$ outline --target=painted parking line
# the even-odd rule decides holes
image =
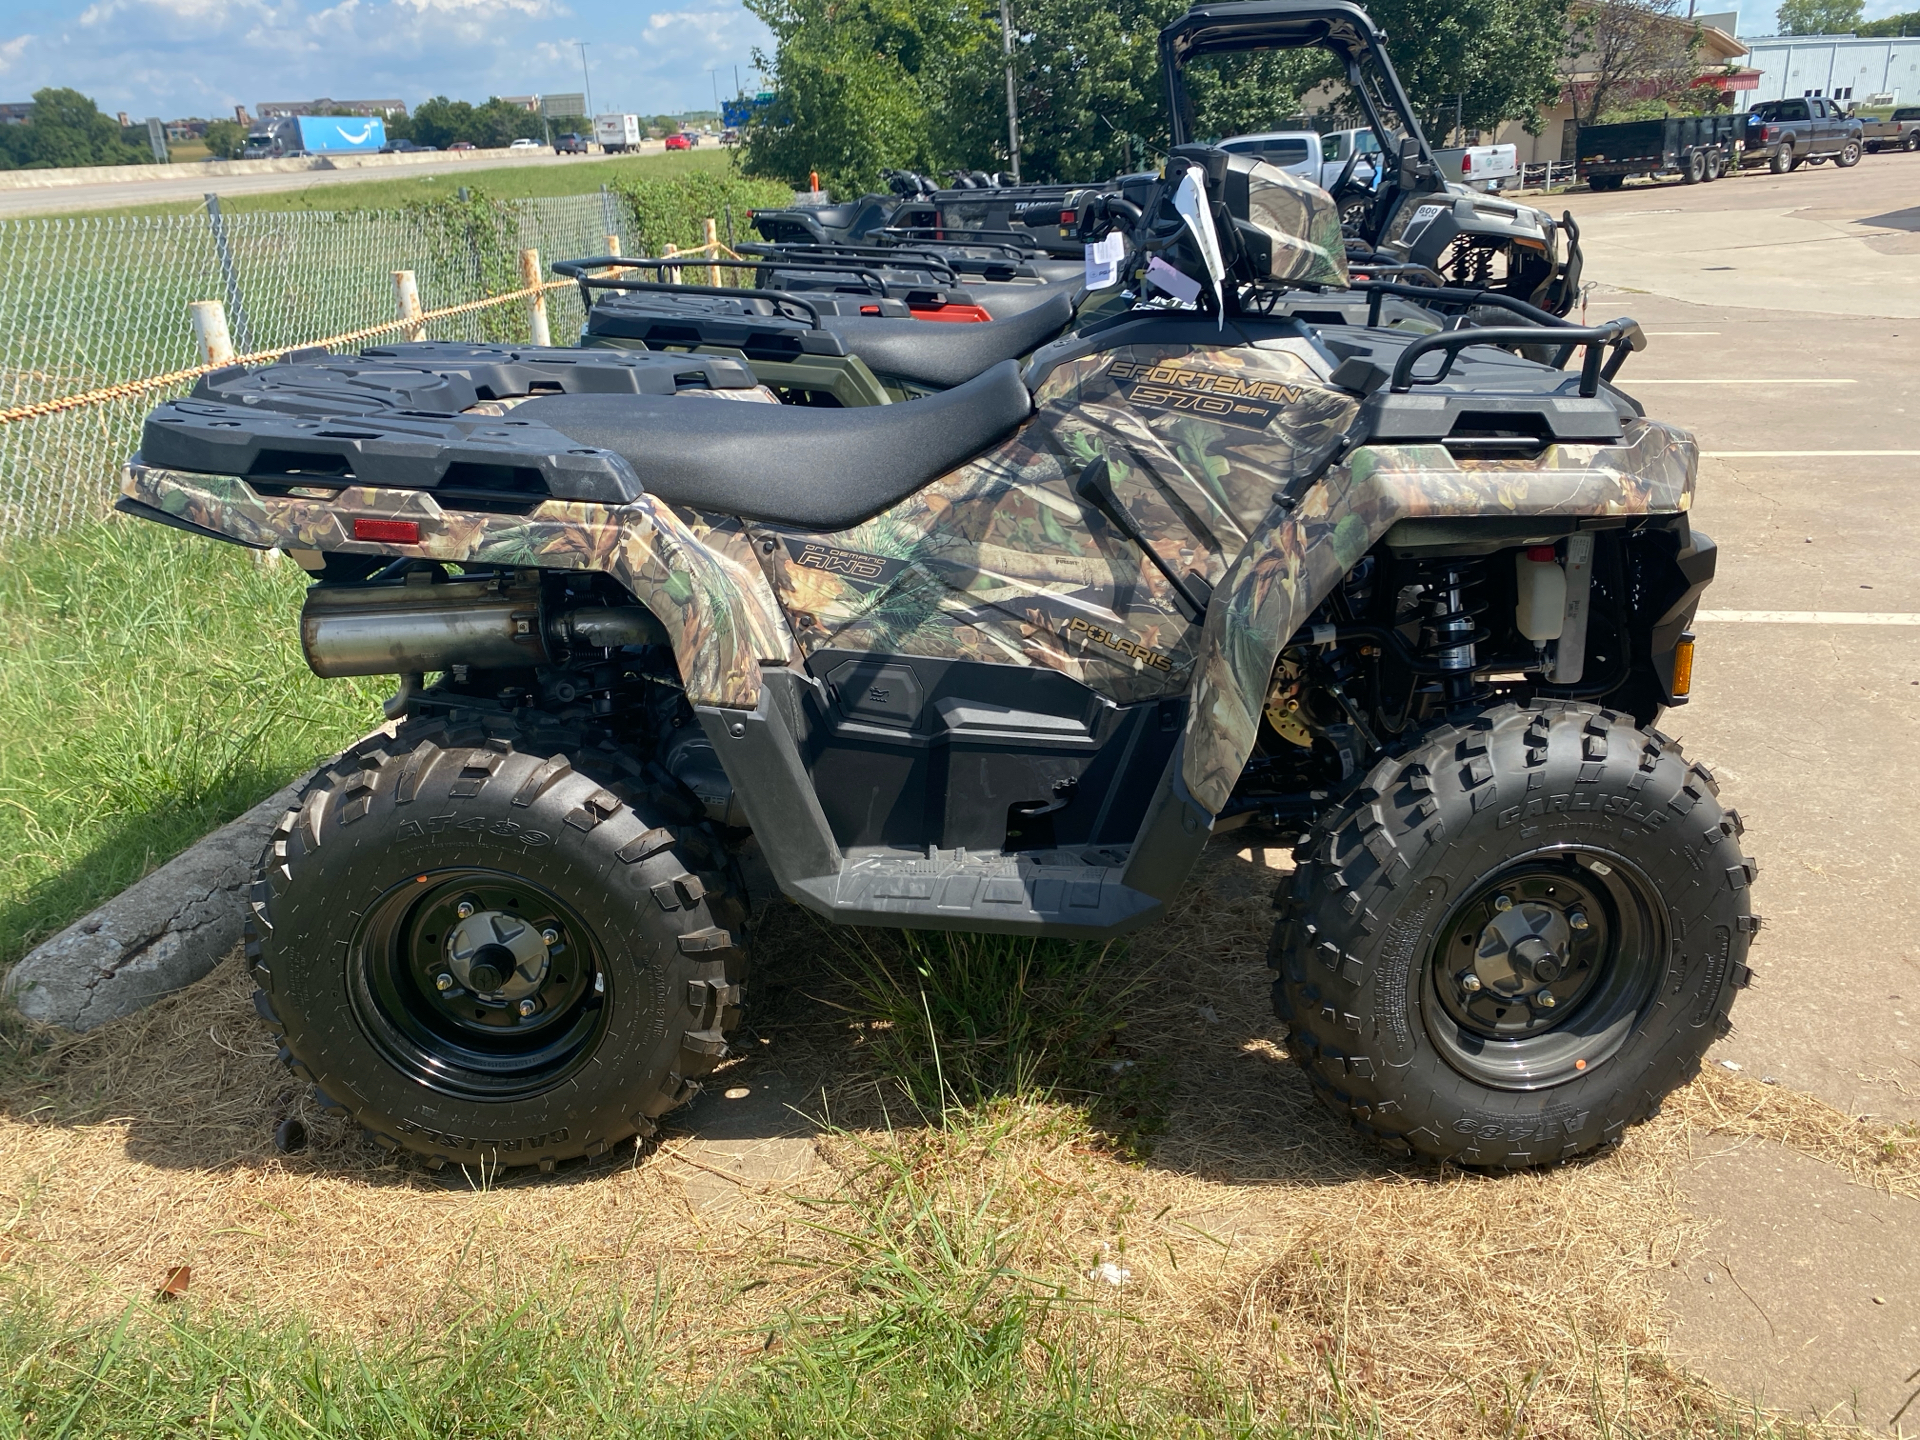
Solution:
[[[1696,613],[1695,623],[1718,623],[1741,622],[1778,624],[1920,626],[1920,613],[1906,612],[1819,612],[1744,610],[1703,610]]]
[[[1817,458],[1880,457],[1885,458],[1920,457],[1920,450],[1773,450],[1769,451],[1701,451],[1701,458]]]
[[[1718,336],[1722,332],[1692,331],[1678,331],[1670,332],[1644,331],[1644,335],[1649,338],[1695,337]]]
[[[1775,381],[1758,378],[1664,379],[1646,379],[1630,377],[1621,383],[1624,388],[1664,385],[1748,386],[1769,385],[1791,386],[1822,385],[1835,386],[1856,384],[1857,380],[1849,378],[1783,378]]]

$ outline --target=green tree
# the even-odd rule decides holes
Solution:
[[[1783,35],[1835,35],[1852,33],[1859,25],[1863,7],[1862,0],[1783,0],[1777,12],[1776,24]]]
[[[235,121],[222,119],[209,122],[204,137],[210,156],[215,159],[234,159],[239,157],[244,147],[247,131]]]
[[[1854,27],[1854,32],[1861,37],[1891,37],[1920,36],[1920,10],[1906,12],[1859,24]]]
[[[843,197],[877,186],[882,168],[1008,170],[1003,60],[997,6],[967,0],[747,0],[775,35],[775,51],[756,60],[773,77],[777,101],[746,133],[747,170],[802,184],[813,169]],[[1016,90],[1020,119],[1023,180],[1095,180],[1152,161],[1167,143],[1168,127],[1157,47],[1158,32],[1187,8],[1187,0],[1014,0]],[[1392,56],[1425,125],[1459,115],[1469,130],[1534,116],[1557,99],[1563,84],[1556,68],[1566,44],[1568,0],[1375,0],[1370,9],[1392,36]],[[1303,97],[1329,79],[1337,81],[1324,98],[1345,114],[1337,68],[1323,51],[1211,57],[1188,69],[1199,134],[1218,137],[1297,124]]]
[[[155,163],[143,129],[126,132],[110,117],[102,114],[91,99],[70,88],[45,88],[33,93],[34,111],[26,125],[0,127],[0,168],[40,168]]]
[[[459,140],[472,140],[471,132],[474,127],[474,108],[469,102],[453,100],[445,96],[435,96],[417,105],[411,118],[411,139],[422,145],[429,145],[442,149]]]

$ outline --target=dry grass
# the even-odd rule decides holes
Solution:
[[[1615,1152],[1581,1165],[1498,1178],[1390,1164],[1326,1116],[1278,1049],[1261,963],[1274,873],[1218,846],[1170,921],[1133,942],[1133,959],[1151,969],[1111,1055],[1156,1072],[1164,1130],[1141,1160],[1070,1099],[1013,1094],[928,1119],[874,1061],[873,1034],[839,1007],[816,924],[788,907],[770,915],[756,979],[756,1034],[715,1085],[806,1097],[812,1121],[753,1125],[724,1143],[671,1132],[651,1151],[548,1178],[466,1176],[451,1185],[390,1161],[305,1105],[255,1024],[237,963],[139,1017],[14,1058],[0,1106],[0,1273],[101,1315],[157,1288],[173,1265],[192,1266],[191,1305],[308,1316],[317,1326],[364,1338],[446,1320],[471,1304],[541,1290],[596,1305],[611,1291],[666,1299],[664,1364],[695,1379],[725,1375],[779,1344],[799,1315],[855,1317],[912,1305],[968,1328],[1020,1301],[1140,1375],[1211,1377],[1251,1394],[1259,1415],[1392,1435],[1513,1437],[1706,1434],[1725,1407],[1663,1361],[1660,1275],[1695,1233],[1673,1183],[1688,1155],[1690,1127],[1772,1135],[1901,1188],[1915,1184],[1914,1146],[1891,1143],[1800,1097],[1717,1076],[1695,1087]],[[273,1125],[303,1114],[315,1143],[293,1158],[272,1150]],[[1103,1259],[1131,1272],[1124,1286],[1088,1277]]]

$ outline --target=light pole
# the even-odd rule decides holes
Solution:
[[[1009,151],[1013,183],[1017,186],[1021,183],[1020,168],[1020,141],[1017,116],[1016,91],[1013,67],[1013,43],[1010,7],[1010,0],[1000,0],[1000,7],[1005,65]]]
[[[588,118],[590,122],[594,110],[591,103],[591,88],[586,51],[588,42],[576,42],[580,51],[583,71],[583,79],[585,86],[585,99]]]

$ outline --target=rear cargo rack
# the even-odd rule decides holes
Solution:
[[[1394,366],[1389,384],[1393,394],[1408,394],[1415,385],[1437,384],[1448,377],[1461,349],[1473,345],[1537,345],[1543,338],[1536,327],[1470,327],[1419,337],[1405,347]],[[1629,353],[1645,349],[1646,341],[1638,323],[1624,317],[1596,327],[1558,327],[1546,340],[1561,346],[1555,369],[1563,368],[1573,349],[1584,348],[1579,393],[1584,398],[1596,397],[1601,380],[1612,381]],[[1420,358],[1437,350],[1445,355],[1436,373],[1415,377],[1413,367]]]

